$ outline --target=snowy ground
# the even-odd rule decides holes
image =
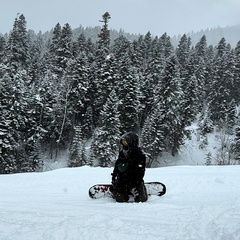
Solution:
[[[240,193],[239,189],[240,175],[240,166],[175,166],[161,168],[147,169],[145,179],[147,181],[161,181],[167,185],[167,194],[161,197],[151,196],[147,203],[116,203],[111,199],[105,199],[93,200],[88,197],[88,188],[95,183],[109,183],[111,178],[111,168],[97,168],[83,167],[71,169],[66,168],[40,173],[32,173],[9,175],[0,175],[0,240],[7,240],[124,240],[156,240],[240,240]]]

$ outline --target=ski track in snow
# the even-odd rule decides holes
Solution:
[[[180,166],[149,169],[146,170],[145,181],[161,181],[167,185],[167,194],[161,197],[151,196],[146,203],[117,203],[111,199],[103,199],[93,200],[88,197],[88,188],[97,183],[110,183],[112,168],[96,168],[84,167],[69,169],[69,168],[40,173],[31,173],[8,175],[0,175],[0,240],[90,240],[94,239],[103,240],[131,240],[135,239],[144,240],[240,240],[240,194],[239,190],[240,174],[240,166],[226,166],[222,167],[214,166],[209,167],[201,166]]]

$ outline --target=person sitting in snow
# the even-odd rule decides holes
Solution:
[[[133,132],[128,132],[123,135],[120,139],[120,148],[119,155],[114,168],[112,175],[112,185],[110,189],[114,197],[117,202],[127,202],[129,199],[129,193],[133,195],[135,202],[143,202],[147,201],[148,197],[146,189],[143,178],[145,173],[146,157],[139,146],[139,140],[138,135]]]

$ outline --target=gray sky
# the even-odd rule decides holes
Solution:
[[[84,27],[91,26],[99,26],[103,25],[99,21],[107,10],[111,16],[109,23],[109,28],[118,30],[122,29],[130,33],[137,33],[146,34],[148,30],[154,35],[160,36],[166,32],[171,36],[190,32],[220,26],[224,27],[230,25],[240,24],[240,0],[0,0],[0,33],[8,33],[12,28],[14,20],[18,13],[23,14],[27,20],[27,29],[32,29],[36,32],[41,31],[43,32],[51,30],[59,22],[62,26],[68,22],[73,29],[81,25]]]

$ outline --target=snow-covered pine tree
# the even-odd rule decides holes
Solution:
[[[100,52],[100,53],[97,52],[97,55],[102,55],[107,56],[109,54],[110,38],[110,32],[108,28],[108,23],[111,18],[110,14],[107,12],[105,12],[102,16],[102,20],[99,21],[103,23],[103,25],[101,29],[99,36],[98,34],[99,39],[97,43],[97,47],[99,48],[96,50]]]
[[[176,49],[176,54],[178,61],[178,62],[180,65],[180,75],[182,79],[187,81],[188,77],[188,74],[187,67],[189,63],[190,51],[191,42],[190,38],[185,35],[187,34],[184,34],[181,38],[179,43]]]
[[[132,56],[133,60],[133,66],[137,68],[138,69],[140,74],[143,73],[145,66],[145,62],[144,55],[145,53],[144,49],[145,45],[144,40],[144,36],[142,35],[140,35],[138,39],[133,41],[132,46],[133,44],[133,52]]]
[[[62,28],[60,24],[61,23],[57,23],[54,27],[52,31],[52,33],[49,38],[46,44],[47,49],[46,50],[45,55],[47,55],[49,66],[48,64],[48,68],[53,65],[55,65],[57,64],[57,60],[56,56],[57,50],[59,46],[59,42],[61,37],[62,29]],[[46,60],[46,57],[45,58]]]
[[[95,57],[95,45],[92,40],[91,38],[88,38],[86,42],[86,51],[89,62],[89,63],[93,64],[91,63],[94,63]]]
[[[139,100],[140,94],[137,75],[135,75],[134,70],[131,66],[127,52],[124,58],[120,59],[118,66],[119,66],[117,77],[117,87],[118,91],[117,94],[120,101],[119,103],[119,107],[121,127],[121,132],[125,132],[132,131],[138,132],[140,125],[139,120],[138,109],[140,104]]]
[[[167,33],[164,33],[159,39],[159,48],[160,54],[164,56],[165,58],[166,59],[167,59],[174,54],[174,48],[172,44],[170,36],[167,35]]]
[[[237,126],[235,130],[235,137],[233,146],[233,150],[234,152],[235,158],[238,164],[240,164],[240,126]]]
[[[152,41],[151,50],[151,54],[148,58],[148,60],[146,64],[146,66],[142,74],[142,76],[139,80],[140,90],[141,94],[140,95],[140,107],[139,111],[140,121],[140,127],[142,128],[144,123],[146,119],[152,111],[152,109],[154,102],[156,88],[160,80],[165,64],[165,53],[164,46],[157,37]]]
[[[235,65],[234,74],[234,83],[233,96],[235,100],[237,105],[239,105],[240,103],[240,88],[235,86],[240,86],[240,41],[238,41],[238,42],[235,49],[234,50],[235,59],[234,57],[235,62],[234,65]]]
[[[47,73],[47,77],[51,79],[51,89],[52,93],[55,97],[54,101],[51,101],[52,105],[51,124],[46,128],[50,129],[51,134],[50,138],[50,147],[51,157],[53,157],[53,150],[56,158],[58,154],[58,150],[62,148],[66,148],[72,140],[73,134],[73,126],[70,117],[71,114],[70,109],[70,94],[72,85],[71,76],[68,70],[72,60],[72,31],[70,25],[66,24],[61,28],[59,22],[55,27],[53,32],[52,41],[50,45],[50,49],[51,57],[49,63],[49,70]]]
[[[197,100],[198,93],[197,88],[198,86],[197,79],[194,73],[193,74],[189,76],[189,80],[186,82],[183,81],[182,84],[185,85],[184,90],[184,95],[182,99],[182,114],[181,114],[183,125],[184,127],[190,126],[195,119],[198,112],[198,107]]]
[[[0,36],[0,63],[3,63],[3,59],[6,45],[6,41],[4,37]]]
[[[226,39],[222,38],[219,43],[217,47],[217,51],[216,56],[214,60],[214,70],[213,80],[211,86],[211,91],[209,95],[209,103],[210,117],[212,121],[213,121],[215,125],[219,125],[219,129],[220,128],[227,125],[232,126],[233,121],[234,121],[232,112],[233,110],[232,99],[233,101],[232,93],[233,87],[232,85],[234,81],[233,78],[234,77],[233,73],[234,65],[232,61],[232,54],[230,54],[229,47],[226,43]]]
[[[74,57],[78,57],[80,53],[86,53],[87,51],[87,43],[86,38],[84,34],[85,33],[81,33],[78,37],[76,41],[73,42],[73,49],[72,47],[73,51],[72,50]]]
[[[19,138],[19,134],[15,126],[17,121],[12,105],[14,100],[13,97],[13,90],[14,86],[11,77],[6,74],[0,80],[0,113],[1,111],[0,118],[0,173],[2,174],[11,173],[15,173],[17,169],[17,164],[15,156],[19,145],[18,142]]]
[[[211,152],[208,152],[205,157],[206,160],[205,165],[208,166],[212,165],[212,156]]]
[[[209,99],[208,97],[212,89],[212,80],[214,76],[214,74],[215,62],[214,62],[216,51],[215,53],[216,49],[211,45],[207,47],[206,52],[206,58],[205,63],[206,61],[205,77],[205,83],[203,91],[204,91],[204,95],[203,100],[204,98],[207,105],[209,101]]]
[[[214,128],[213,122],[212,121],[209,116],[209,109],[206,107],[202,109],[199,119],[199,123],[198,123],[200,130],[200,134],[203,136],[205,136],[210,133],[213,132]]]
[[[112,90],[106,103],[104,104],[103,109],[100,114],[101,118],[101,126],[95,130],[92,143],[91,150],[91,155],[92,161],[97,161],[97,164],[102,167],[108,167],[113,166],[113,162],[115,161],[118,151],[118,141],[121,133],[120,130],[120,124],[118,108],[119,100],[115,91],[116,90]]]
[[[90,68],[87,57],[85,52],[81,52],[76,58],[71,60],[68,65],[66,77],[69,84],[70,84],[69,101],[69,112],[70,110],[72,116],[71,117],[73,122],[77,122],[77,123],[82,120],[82,114],[84,114],[89,103],[90,99],[89,99],[87,94],[89,90],[89,86]]]
[[[158,160],[157,159],[165,149],[164,148],[164,136],[162,131],[161,130],[161,118],[159,110],[159,108],[154,108],[151,114],[149,114],[145,121],[140,138],[141,144],[141,146],[147,157],[147,167],[151,167],[154,162]]]
[[[10,136],[7,141],[12,142],[11,151],[9,151],[9,157],[14,161],[15,165],[10,164],[4,169],[8,172],[16,172],[35,171],[39,163],[37,147],[38,140],[41,132],[36,121],[33,104],[34,100],[33,94],[34,94],[31,76],[29,73],[29,66],[30,62],[29,53],[29,41],[26,29],[26,21],[24,16],[20,14],[19,18],[15,19],[12,31],[7,42],[4,61],[6,67],[2,74],[4,74],[1,79],[2,97],[1,95],[2,105],[2,113],[7,113],[4,117],[8,127],[7,136]]]
[[[82,133],[82,126],[79,125],[75,127],[75,133],[72,144],[70,149],[70,153],[68,162],[68,166],[71,167],[77,167],[85,165],[87,165],[86,146],[85,147],[86,142],[86,138],[85,140]]]
[[[192,51],[191,62],[191,66],[193,70],[193,73],[196,78],[195,93],[195,106],[197,111],[200,112],[202,111],[206,104],[206,89],[208,88],[206,83],[207,75],[207,42],[205,34],[196,45],[194,49]]]
[[[58,50],[60,45],[60,41],[62,32],[62,28],[60,24],[58,23],[57,23],[53,30],[52,37],[49,44],[49,54],[50,52],[49,61],[49,66],[53,73],[54,73],[58,74],[60,70],[57,67],[58,62],[59,64],[58,54]]]
[[[90,84],[91,89],[90,94],[91,100],[91,104],[93,108],[94,120],[95,125],[98,125],[99,123],[100,112],[108,97],[114,85],[113,81],[114,81],[112,74],[112,59],[110,53],[110,37],[108,28],[108,24],[110,17],[111,19],[110,15],[107,11],[106,13],[102,15],[102,20],[99,22],[104,22],[100,32],[98,36],[99,38],[96,44],[96,53],[94,61],[92,64],[92,76]]]
[[[8,157],[5,156],[4,164],[6,173],[17,172],[35,171],[38,166],[39,162],[37,147],[36,145],[40,137],[41,131],[38,127],[35,117],[34,109],[32,107],[33,101],[30,90],[25,86],[23,81],[26,77],[23,72],[18,72],[17,76],[13,79],[6,73],[2,79],[0,79],[1,99],[1,121],[2,135],[3,139],[1,140],[3,144],[2,147],[3,156],[8,152]]]
[[[61,36],[59,40],[59,43],[57,51],[58,61],[58,65],[59,69],[66,70],[69,61],[72,57],[72,44],[73,46],[72,39],[72,30],[69,24],[67,23],[62,27]]]
[[[69,24],[68,23],[63,26],[63,27],[58,23],[57,23],[53,31],[53,33],[49,47],[50,56],[49,57],[49,69],[55,74],[56,74],[59,79],[63,76],[66,70],[68,63],[68,62],[72,57],[72,44],[73,46],[72,37],[72,30]]]
[[[4,59],[4,62],[7,66],[7,68],[9,76],[13,77],[13,75],[15,75],[17,70],[26,69],[29,62],[29,44],[26,27],[26,21],[24,15],[21,14],[19,17],[15,18],[12,31],[10,33],[9,37],[7,41]]]
[[[194,72],[194,58],[191,54],[190,48],[191,44],[191,40],[184,34],[181,38],[178,46],[176,50],[177,60],[178,58],[178,63],[180,67],[179,69],[181,81],[181,88],[184,94],[182,104],[182,117],[183,125],[185,126],[189,126],[195,118],[197,110],[196,109],[197,92],[196,92],[198,84],[196,76]]]
[[[36,92],[40,83],[40,79],[44,76],[45,72],[46,64],[45,58],[43,58],[44,47],[44,43],[43,38],[41,33],[34,35],[34,33],[28,34],[29,42],[29,54],[30,58],[28,66],[28,73],[30,77],[31,81],[31,84]]]
[[[45,130],[45,134],[41,140],[42,145],[47,149],[49,149],[49,156],[51,160],[56,156],[55,151],[57,147],[57,141],[59,137],[60,121],[59,119],[62,119],[62,115],[60,111],[62,109],[62,105],[59,101],[60,93],[62,93],[59,87],[59,82],[57,78],[56,80],[56,75],[51,72],[52,71],[47,71],[43,79],[41,79],[38,91],[36,95],[36,110],[38,113],[38,121],[40,126]]]
[[[175,55],[173,56],[167,61],[164,73],[158,87],[158,98],[156,101],[155,106],[159,107],[158,110],[161,117],[161,122],[159,127],[159,131],[163,134],[165,138],[164,141],[164,145],[166,150],[171,152],[173,156],[177,153],[180,147],[183,143],[183,139],[186,133],[185,131],[185,127],[182,121],[182,105],[183,93],[180,86],[181,81],[179,73],[179,67],[176,61]]]
[[[88,139],[92,136],[94,131],[93,114],[92,107],[90,106],[89,105],[86,109],[85,113],[82,114],[81,124],[82,126],[82,132],[84,139]]]

